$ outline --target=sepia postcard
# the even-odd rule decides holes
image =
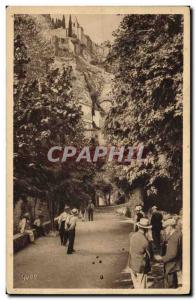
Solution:
[[[8,294],[134,295],[187,295],[191,293],[191,254],[190,235],[191,231],[190,196],[190,7],[114,7],[104,6],[96,7],[7,6],[6,10],[7,18],[7,198],[7,281],[6,290]]]

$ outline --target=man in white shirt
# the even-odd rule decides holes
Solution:
[[[68,238],[69,242],[67,252],[67,254],[73,254],[71,253],[75,252],[74,247],[75,235],[75,231],[77,219],[78,211],[75,207],[74,209],[72,209],[70,217],[67,218],[68,222],[67,227],[68,225]]]
[[[67,217],[68,217],[70,208],[69,206],[65,205],[64,210],[59,216],[58,218],[59,232],[61,243],[61,245],[65,246],[67,242],[68,236],[68,234],[66,230],[65,229]]]

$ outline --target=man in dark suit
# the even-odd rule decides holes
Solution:
[[[157,207],[155,206],[153,206],[152,209],[152,215],[151,219],[152,231],[153,243],[157,252],[160,253],[161,237],[160,232],[161,234],[162,226],[162,214],[159,212]]]
[[[176,229],[176,223],[175,219],[171,218],[162,223],[167,237],[167,240],[166,253],[164,256],[156,255],[154,256],[156,260],[164,263],[164,282],[165,288],[177,288],[178,286],[178,281],[177,272],[181,271],[182,269],[182,235],[181,231],[177,230]]]
[[[88,217],[89,221],[93,221],[94,208],[94,204],[93,204],[92,200],[90,200],[87,207],[88,215]]]

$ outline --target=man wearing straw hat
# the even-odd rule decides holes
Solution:
[[[65,227],[66,220],[69,214],[69,210],[70,210],[69,206],[65,205],[64,210],[60,215],[58,218],[59,233],[61,242],[61,245],[65,246],[67,242],[68,235],[66,230],[65,229],[66,225]]]
[[[139,222],[137,223],[138,229],[138,231],[134,233],[130,236],[130,240],[129,261],[129,265],[131,273],[131,277],[133,282],[134,288],[138,289],[142,289],[147,288],[147,275],[151,268],[150,263],[149,240],[147,238],[147,234],[151,227],[147,218],[141,218]]]
[[[167,237],[167,242],[166,253],[164,256],[156,255],[154,257],[157,261],[165,263],[164,264],[164,284],[165,288],[177,288],[178,286],[178,278],[177,273],[182,270],[182,234],[180,230],[176,230],[176,221],[174,218],[170,218],[163,222],[163,227]]]
[[[69,243],[68,245],[67,254],[71,254],[76,251],[74,249],[75,234],[76,222],[77,222],[78,210],[75,208],[71,210],[71,214],[67,219],[68,235],[68,239]]]

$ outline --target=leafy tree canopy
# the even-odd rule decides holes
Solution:
[[[106,120],[105,129],[107,135],[111,142],[118,144],[128,145],[136,145],[143,142],[149,154],[143,163],[124,168],[123,172],[131,187],[136,183],[142,185],[145,189],[148,197],[160,197],[160,191],[164,184],[171,192],[171,197],[174,205],[176,199],[181,200],[182,180],[182,92],[183,52],[183,20],[181,15],[126,15],[122,21],[119,28],[114,34],[115,39],[106,62],[111,65],[115,71],[115,77],[113,91],[113,104]]]

